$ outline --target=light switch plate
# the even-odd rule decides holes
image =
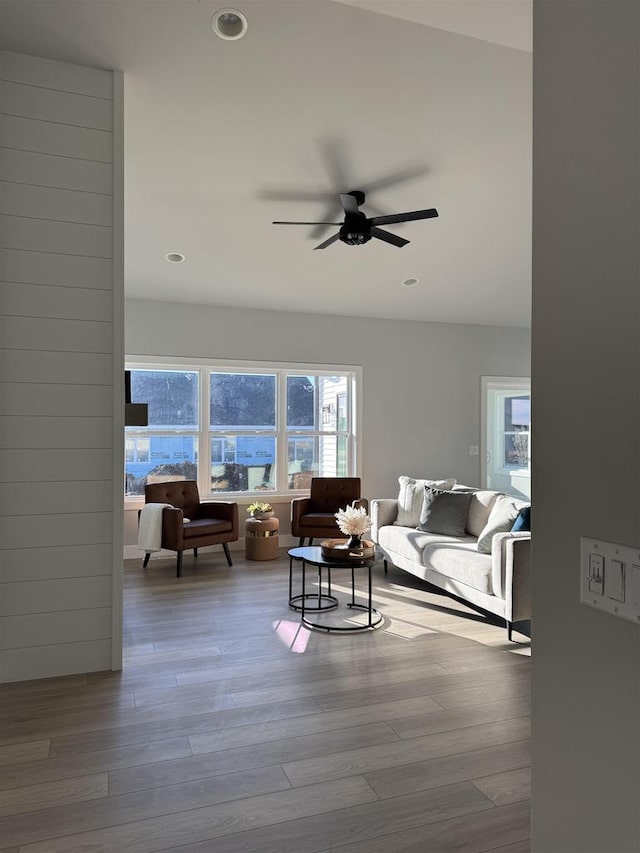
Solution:
[[[633,622],[640,624],[640,548],[582,536],[581,543],[580,587],[580,601],[584,604]]]

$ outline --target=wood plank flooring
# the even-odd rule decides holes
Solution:
[[[374,570],[374,604],[384,615],[384,623],[372,633],[334,634],[307,630],[287,604],[288,559],[284,550],[276,562],[248,562],[238,553],[229,569],[221,552],[185,558],[182,579],[175,578],[175,560],[154,560],[144,572],[139,560],[125,563],[125,665],[122,673],[98,673],[7,685],[0,692],[0,850],[4,853],[154,853],[389,853],[529,853],[529,640],[515,633],[516,643],[508,643],[504,628],[392,567],[386,577],[378,565]],[[344,625],[363,619],[341,607],[325,617]],[[334,577],[334,591],[345,601],[347,588]]]

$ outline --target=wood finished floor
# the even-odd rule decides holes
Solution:
[[[174,851],[191,853],[529,853],[529,642],[517,633],[518,645],[507,642],[505,629],[398,570],[374,568],[375,605],[386,617],[375,632],[343,635],[306,630],[287,606],[288,560],[283,550],[278,561],[254,563],[234,554],[234,568],[228,568],[221,553],[185,557],[183,578],[175,579],[175,560],[154,560],[145,572],[135,560],[125,564],[125,665],[122,673],[101,673],[5,685],[0,696],[0,849],[5,853],[99,853]],[[334,587],[344,596],[347,577],[334,574]],[[341,607],[330,618],[348,620]]]

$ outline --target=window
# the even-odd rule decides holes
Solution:
[[[167,365],[152,367],[130,364],[132,401],[149,403],[149,426],[126,428],[125,451],[126,495],[143,495],[145,482],[173,479],[197,479],[202,495],[281,493],[309,489],[311,476],[349,476],[356,472],[355,411],[357,369],[351,368],[333,372],[316,368],[308,370],[278,366],[271,369],[190,363],[189,370]]]
[[[530,498],[531,434],[531,415],[530,382],[529,378],[499,377],[482,377],[483,427],[483,456],[484,462],[483,483],[486,487],[524,498]]]

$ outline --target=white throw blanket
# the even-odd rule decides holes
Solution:
[[[164,503],[146,503],[143,508],[141,513],[138,534],[138,548],[148,553],[156,552],[161,550],[162,526],[162,518],[164,507],[171,508],[172,505]]]

